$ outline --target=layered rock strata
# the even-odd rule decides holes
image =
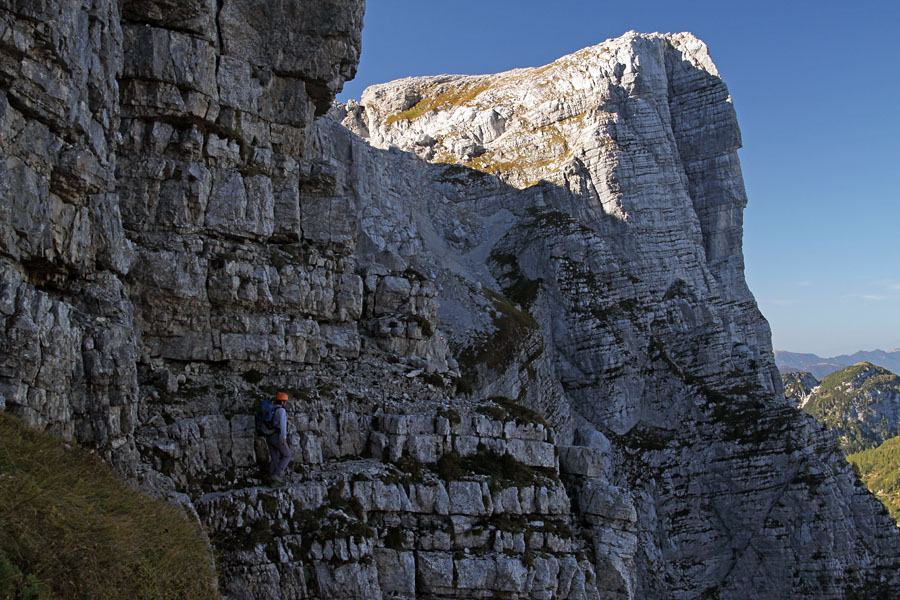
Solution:
[[[744,193],[736,150],[741,142],[730,98],[702,43],[689,35],[626,35],[547,65],[492,76],[416,78],[370,88],[357,105],[328,107],[358,61],[364,2],[313,1],[259,4],[241,0],[121,2],[0,3],[0,194],[0,406],[94,449],[145,490],[183,502],[204,525],[218,551],[222,588],[229,597],[380,598],[624,598],[761,597],[836,598],[898,589],[898,534],[883,509],[857,482],[826,432],[783,402],[767,328],[744,282],[740,240]],[[259,478],[266,448],[253,433],[254,402],[282,388],[291,395],[293,463],[285,487],[270,488]]]
[[[533,598],[599,598],[592,543],[597,528],[573,518],[571,500],[559,476],[553,444],[547,442],[549,430],[544,424],[497,420],[474,411],[465,417],[454,409],[443,409],[440,414],[378,414],[373,420],[350,413],[321,414],[297,427],[314,441],[304,443],[304,465],[311,469],[305,481],[278,489],[252,487],[204,495],[194,501],[209,531],[227,553],[229,590],[240,597],[414,597],[418,595],[465,598],[499,594]],[[579,497],[586,513],[603,519],[613,513],[623,521],[622,530],[634,529],[634,512],[629,505],[612,510],[616,491],[594,479],[580,477]],[[327,438],[340,439],[340,446],[329,446]],[[324,466],[334,458],[345,459],[338,465]]]

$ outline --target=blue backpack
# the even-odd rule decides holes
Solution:
[[[256,431],[258,435],[266,436],[270,435],[278,430],[274,425],[275,405],[270,399],[262,399],[257,408],[255,423],[256,423]]]

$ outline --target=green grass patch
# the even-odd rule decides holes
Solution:
[[[424,383],[429,384],[435,387],[440,388],[444,387],[445,381],[441,375],[435,372],[436,373],[426,373],[422,375],[422,379]]]
[[[876,448],[848,455],[847,459],[854,467],[867,487],[887,508],[894,520],[900,525],[900,435],[886,441]]]
[[[465,376],[466,372],[480,363],[497,372],[505,370],[518,352],[524,338],[540,326],[530,314],[519,309],[513,301],[491,290],[484,290],[493,305],[494,311],[493,325],[494,330],[491,335],[466,348],[460,353],[458,361],[462,368]]]
[[[292,518],[295,528],[301,535],[301,554],[307,558],[314,542],[324,543],[326,540],[376,538],[377,532],[371,526],[346,514],[342,509],[335,509],[325,504],[314,510],[298,511]]]
[[[444,168],[441,174],[438,178],[440,182],[456,184],[466,184],[470,182],[472,178],[484,178],[489,175],[485,172],[453,163],[448,163]]]
[[[503,287],[503,295],[518,304],[524,309],[528,309],[536,299],[543,280],[539,278],[533,280],[526,277],[519,266],[517,258],[512,254],[495,251],[490,254],[490,260],[502,268],[504,272],[498,279]]]
[[[434,467],[440,478],[448,481],[457,480],[470,475],[479,475],[488,476],[492,487],[499,489],[515,486],[520,487],[531,485],[543,478],[548,478],[554,481],[558,480],[558,475],[554,469],[526,465],[507,453],[500,455],[483,445],[479,445],[477,451],[473,454],[461,457],[456,451],[443,454]]]
[[[398,527],[390,527],[384,537],[383,544],[385,548],[396,550],[404,550],[405,548],[406,536],[402,528]]]
[[[549,430],[550,426],[541,414],[529,408],[522,406],[510,398],[503,396],[493,396],[487,399],[500,406],[507,413],[503,420],[514,420],[518,425],[537,424],[542,425]]]
[[[441,409],[437,414],[438,416],[446,418],[449,421],[451,428],[456,426],[461,423],[461,418],[458,411],[454,409]]]
[[[26,597],[27,586],[47,592],[34,597],[121,599],[217,598],[212,556],[199,525],[188,519],[180,508],[143,496],[115,478],[107,465],[81,448],[67,448],[61,440],[29,429],[20,419],[0,412],[0,558],[0,570],[13,574],[9,578],[18,588],[19,597]]]
[[[383,474],[380,479],[384,483],[392,485],[401,485],[408,489],[413,484],[420,483],[424,480],[423,473],[424,467],[422,463],[413,457],[408,455],[403,455],[396,461],[392,463],[394,471]],[[388,453],[387,447],[384,455]]]
[[[411,121],[429,112],[440,111],[470,102],[492,86],[490,81],[460,83],[454,82],[427,90],[424,97],[416,104],[407,110],[387,116],[384,120],[384,124],[388,125],[401,120]]]
[[[8,560],[4,554],[0,553],[0,600],[38,600],[42,598],[48,598],[49,594],[45,587],[41,585],[34,574],[26,574]]]
[[[529,229],[535,231],[544,231],[551,229],[565,233],[575,233],[579,232],[586,235],[594,235],[593,230],[575,219],[569,214],[565,212],[556,210],[548,210],[544,208],[533,207],[528,209],[529,221],[524,225]],[[594,275],[589,270],[589,275]]]
[[[260,383],[264,377],[263,373],[255,369],[250,370],[242,374],[242,378],[247,382],[251,384],[255,385]]]
[[[525,407],[517,403],[510,398],[503,396],[492,396],[486,400],[491,404],[483,404],[476,409],[476,412],[494,420],[504,422],[515,421],[518,425],[539,424],[550,430],[550,426],[541,414],[531,409]]]
[[[494,405],[481,405],[475,411],[495,421],[504,421],[507,415],[506,411],[502,408]]]
[[[470,373],[466,373],[460,377],[454,378],[453,383],[455,390],[455,394],[460,395],[471,396],[474,392],[475,388],[474,375]]]

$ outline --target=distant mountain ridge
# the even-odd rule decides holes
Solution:
[[[849,366],[862,362],[868,362],[884,368],[896,373],[900,371],[900,347],[890,351],[877,350],[869,351],[860,351],[853,354],[824,358],[814,354],[792,352],[780,350],[774,350],[776,365],[781,372],[802,371],[809,372],[820,380],[829,374]]]

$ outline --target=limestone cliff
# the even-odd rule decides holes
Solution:
[[[238,0],[0,3],[0,195],[0,404],[41,427],[94,448],[146,491],[180,501],[196,513],[217,547],[222,588],[229,597],[388,598],[438,597],[605,598],[779,597],[832,598],[897,590],[900,537],[880,505],[858,484],[828,433],[784,402],[765,324],[744,282],[740,242],[744,193],[736,150],[741,142],[730,98],[702,43],[689,35],[626,35],[542,67],[480,77],[446,76],[398,81],[369,89],[357,105],[328,107],[358,61],[364,2],[329,0],[260,3]],[[287,486],[270,488],[258,478],[265,451],[253,434],[253,404],[278,388],[290,391],[295,458]]]

